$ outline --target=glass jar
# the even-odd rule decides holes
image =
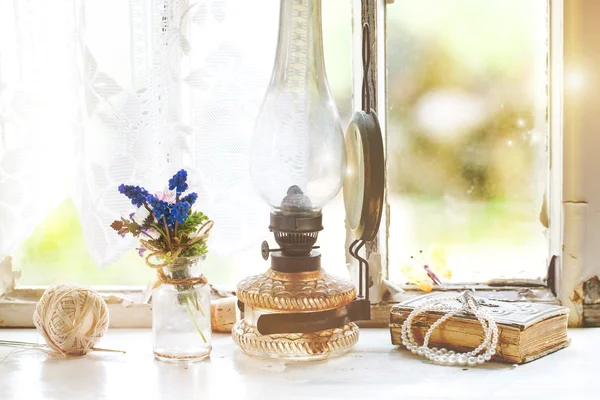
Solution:
[[[204,257],[179,258],[162,269],[165,278],[163,283],[154,290],[152,297],[153,333],[153,350],[156,358],[163,361],[174,362],[190,362],[202,360],[210,355],[211,348],[210,287],[201,272],[199,266]]]

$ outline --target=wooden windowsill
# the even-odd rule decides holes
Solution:
[[[123,287],[97,287],[109,306],[111,328],[150,328],[152,323],[151,306],[143,301],[144,295],[143,289],[138,287],[127,288]],[[14,290],[0,299],[0,328],[34,328],[32,316],[37,303],[46,288],[40,287],[27,287]],[[469,288],[476,288],[478,296],[509,301],[519,301],[542,302],[557,304],[557,300],[548,289],[541,287],[496,287],[481,285],[452,285],[439,290],[456,295]],[[371,328],[384,328],[388,326],[390,309],[393,304],[405,301],[424,294],[413,287],[405,286],[401,289],[406,291],[389,296],[386,301],[379,304],[373,304],[371,308],[371,320],[358,322],[359,326]],[[213,298],[219,298],[231,296],[231,291],[226,289],[213,287]]]
[[[389,329],[362,329],[359,342],[348,355],[322,362],[298,363],[252,359],[243,354],[226,334],[213,334],[213,351],[209,360],[195,364],[183,365],[166,364],[153,359],[151,345],[151,331],[146,329],[130,330],[112,329],[101,342],[100,347],[127,350],[127,354],[96,353],[80,359],[56,359],[36,351],[14,353],[4,359],[13,349],[0,346],[0,386],[2,399],[30,399],[49,398],[72,399],[225,399],[247,398],[268,399],[274,398],[299,399],[317,398],[424,399],[471,399],[475,398],[544,399],[594,398],[597,361],[600,357],[600,329],[569,329],[572,343],[570,347],[531,363],[515,367],[509,364],[491,363],[470,369],[432,365],[406,351],[391,345]],[[1,329],[0,340],[42,341],[35,330]]]

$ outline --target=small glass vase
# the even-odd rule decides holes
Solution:
[[[190,362],[199,361],[210,356],[211,348],[210,287],[202,277],[199,266],[204,257],[179,258],[162,269],[167,282],[162,284],[153,291],[152,298],[153,332],[153,350],[156,359],[169,362]]]

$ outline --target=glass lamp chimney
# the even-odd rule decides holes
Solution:
[[[254,187],[264,200],[277,212],[320,212],[323,206],[337,195],[343,183],[346,161],[344,135],[335,103],[331,95],[326,75],[323,51],[321,19],[321,0],[281,0],[280,24],[276,58],[269,86],[256,122],[250,150],[250,170]]]

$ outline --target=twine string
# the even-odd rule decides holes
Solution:
[[[163,284],[168,284],[177,286],[192,287],[198,285],[205,284],[208,282],[205,276],[201,274],[199,277],[173,278],[169,277],[164,273],[162,269],[157,269],[157,280],[154,285],[153,290]]]
[[[85,355],[104,334],[108,327],[108,310],[106,304],[100,295],[88,288],[74,285],[60,284],[48,288],[37,305],[34,314],[34,323],[38,331],[43,337],[50,348],[55,352],[61,355]]]
[[[173,278],[166,275],[162,269],[170,264],[168,260],[176,259],[183,248],[178,249],[175,253],[156,247],[146,240],[141,240],[142,244],[151,252],[145,257],[146,264],[150,267],[156,269],[157,273],[157,279],[152,288],[154,289],[163,284],[167,284],[179,286],[190,287],[202,284],[206,284],[208,282],[204,275],[197,277]],[[196,235],[187,246],[200,242],[206,242],[209,236],[210,232],[214,225],[214,221],[208,220],[196,230]]]

